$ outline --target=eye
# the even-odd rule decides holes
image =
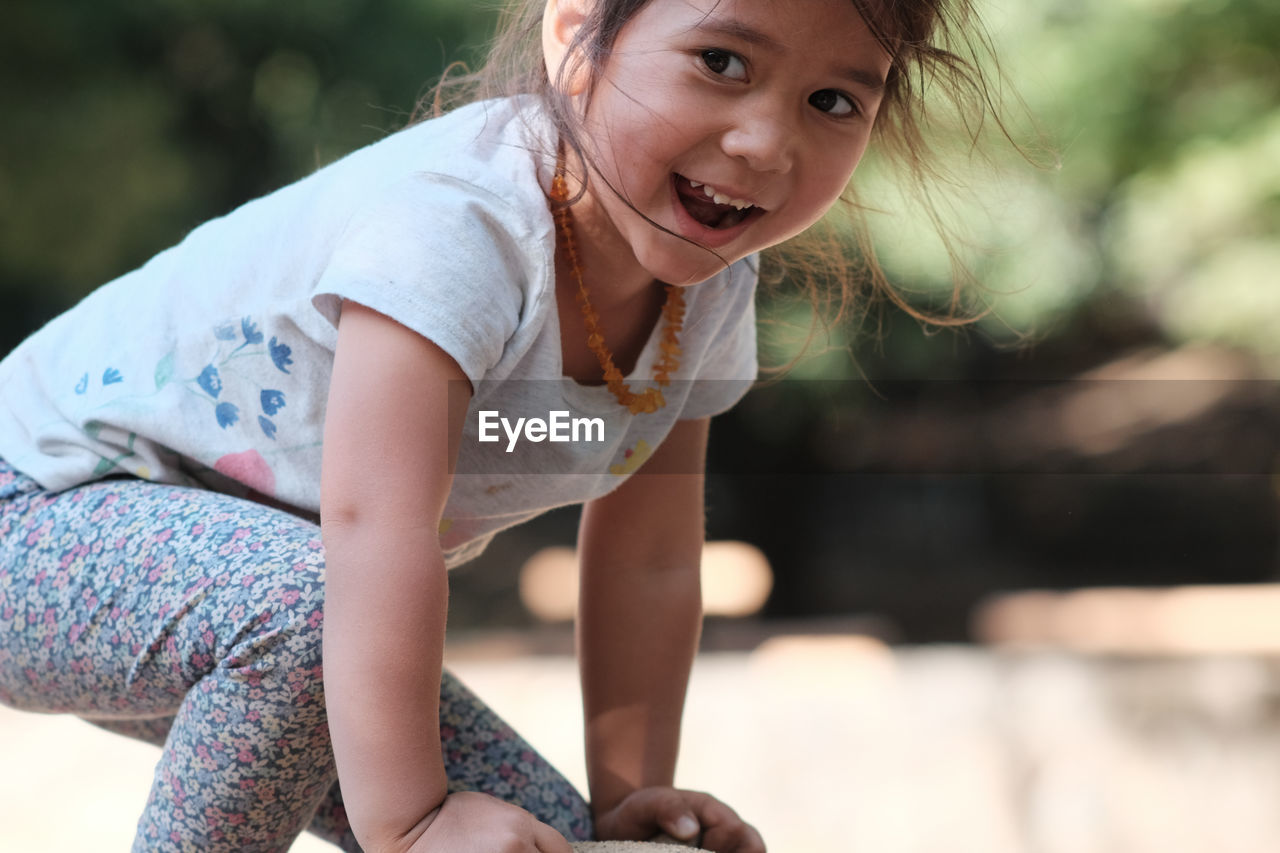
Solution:
[[[703,64],[714,74],[736,80],[745,80],[747,75],[745,64],[740,57],[728,51],[717,49],[706,49],[701,51],[699,55]]]
[[[857,113],[858,109],[856,104],[850,96],[833,89],[824,89],[811,94],[808,100],[809,104],[822,112],[835,116],[849,116]]]

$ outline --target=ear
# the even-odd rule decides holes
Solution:
[[[590,0],[547,0],[542,23],[542,39],[544,59],[549,79],[554,83],[558,80],[561,69],[567,61],[571,63],[578,61],[579,57],[570,57],[570,45],[587,17]],[[588,77],[588,68],[580,63],[563,81],[566,95],[577,96],[585,90]]]

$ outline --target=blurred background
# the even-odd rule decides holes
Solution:
[[[709,491],[708,624],[693,687],[682,783],[715,789],[752,816],[778,851],[1260,851],[1280,848],[1280,592],[1280,395],[1280,16],[1271,0],[1052,0],[983,5],[1005,71],[1061,167],[1042,169],[997,146],[991,161],[956,160],[964,186],[944,199],[990,311],[962,331],[937,329],[884,305],[822,339],[785,379],[763,385],[714,425]],[[140,264],[199,224],[401,128],[445,63],[481,56],[497,5],[449,0],[317,0],[301,5],[228,0],[8,0],[0,33],[0,354],[100,284]],[[456,668],[578,779],[570,630],[574,512],[557,512],[500,538],[482,559],[454,574],[451,630]],[[79,725],[0,712],[0,849],[44,850],[117,824],[123,850],[152,755],[116,740]],[[935,307],[950,291],[949,256],[874,154],[858,171],[881,261],[912,305]],[[797,348],[780,330],[808,322],[792,300],[764,298],[763,351],[782,362]],[[72,776],[84,789],[70,813],[39,811]],[[140,788],[113,783],[135,761]]]

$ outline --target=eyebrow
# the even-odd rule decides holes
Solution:
[[[692,29],[698,32],[707,34],[731,37],[773,52],[782,52],[783,46],[772,37],[738,20],[708,16]],[[845,66],[836,70],[837,75],[874,92],[882,92],[887,82],[878,73],[855,66]]]

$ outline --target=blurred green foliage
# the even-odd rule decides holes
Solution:
[[[471,59],[490,33],[493,11],[466,0],[314,0],[300,5],[243,0],[7,0],[0,39],[0,253],[0,353],[39,322],[103,282],[139,264],[201,223],[403,126],[421,94],[449,61]]]
[[[1004,4],[987,12],[1004,68],[1028,111],[1011,110],[1014,129],[1028,112],[1056,150],[1061,167],[1046,171],[1020,163],[1008,148],[993,164],[971,163],[954,218],[975,248],[977,277],[993,296],[994,311],[980,326],[997,340],[1010,340],[1017,331],[1042,340],[1069,333],[1083,313],[1128,314],[1128,320],[1153,329],[1170,345],[1210,340],[1251,349],[1280,368],[1280,124],[1280,10],[1270,0],[1054,0],[1035,4]],[[896,278],[926,291],[950,287],[945,254],[908,210],[876,219],[877,241]],[[883,185],[886,177],[873,173],[868,182]]]
[[[0,351],[100,283],[133,267],[204,221],[403,126],[418,98],[449,60],[474,60],[491,27],[495,9],[465,0],[317,0],[302,4],[274,4],[256,0],[7,0],[0,49]],[[1006,149],[995,164],[959,163],[965,189],[945,201],[975,251],[972,262],[996,309],[979,327],[999,343],[1026,331],[1042,340],[1078,333],[1077,317],[1093,312],[1132,314],[1172,343],[1209,338],[1245,346],[1280,364],[1280,156],[1280,17],[1273,0],[1047,0],[1041,3],[992,6],[986,13],[1006,74],[1060,157],[1061,169],[1036,169]],[[924,302],[949,286],[947,256],[872,157],[858,176],[879,213],[872,216],[879,251],[896,282]],[[887,345],[900,371],[949,374],[957,346],[948,336],[926,337],[909,325]],[[849,373],[848,359],[827,356],[805,367],[806,376]]]

